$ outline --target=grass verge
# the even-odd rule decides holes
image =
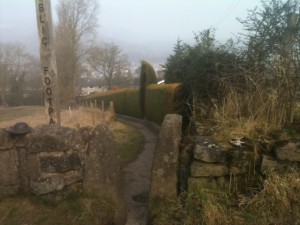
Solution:
[[[113,132],[115,139],[117,147],[117,150],[121,160],[122,164],[128,163],[129,162],[135,159],[142,148],[144,141],[144,137],[137,129],[133,127],[119,122],[116,122],[110,126]]]
[[[0,225],[21,225],[25,224],[36,225],[54,225],[52,224],[61,225],[80,225],[103,224],[111,224],[115,213],[114,207],[109,200],[97,197],[98,196],[73,196],[69,197],[58,204],[51,204],[47,202],[39,200],[35,197],[30,198],[20,197],[14,197],[3,199],[0,203]]]
[[[200,188],[186,196],[183,204],[165,199],[157,199],[151,203],[153,210],[153,224],[158,225],[176,224],[185,225],[196,225],[200,224],[211,225],[265,225],[274,224],[278,225],[293,224],[300,224],[300,176],[299,169],[290,169],[283,173],[269,172],[261,190],[256,194],[251,196],[241,195],[233,195],[230,191],[225,189],[221,190],[217,190]]]

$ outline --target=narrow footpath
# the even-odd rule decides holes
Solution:
[[[158,132],[156,132],[145,124],[128,120],[121,119],[119,118],[118,120],[127,124],[135,127],[144,135],[145,139],[145,143],[143,148],[136,159],[132,162],[127,165],[123,168],[123,177],[125,188],[124,186],[125,197],[127,205],[127,221],[126,225],[147,225],[148,209],[148,202],[150,189],[151,171],[154,150],[157,143],[158,137]]]

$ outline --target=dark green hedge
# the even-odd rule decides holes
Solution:
[[[168,84],[162,85],[152,84],[147,87],[146,95],[145,118],[155,123],[160,125],[163,121],[165,115],[172,113],[181,113],[180,107],[183,103],[180,96],[181,84],[175,84]]]
[[[90,102],[94,104],[96,99],[97,103],[97,107],[101,108],[102,102],[103,99],[106,110],[109,106],[109,102],[112,101],[114,102],[114,106],[116,113],[130,116],[138,118],[142,118],[139,105],[139,93],[138,89],[121,89],[117,90],[114,90],[106,92],[102,94],[90,96],[84,98],[80,101],[89,106]]]
[[[161,125],[165,115],[169,113],[178,113],[179,105],[183,105],[182,104],[180,97],[181,84],[171,84],[161,85],[153,84],[148,86],[146,91],[145,114],[145,118],[159,125]],[[102,94],[85,97],[81,99],[81,102],[86,104],[95,103],[95,99],[97,101],[97,105],[100,109],[102,100],[104,101],[106,109],[109,105],[109,102],[113,100],[116,113],[126,115],[137,118],[142,118],[142,116],[139,105],[139,89],[121,89],[119,90],[109,91]]]

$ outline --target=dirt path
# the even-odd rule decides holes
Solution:
[[[143,124],[126,120],[121,120],[121,122],[124,122],[135,127],[144,135],[145,139],[145,144],[143,149],[138,156],[137,159],[127,165],[123,169],[123,176],[125,187],[125,198],[126,198],[128,214],[127,215],[127,225],[147,225],[148,207],[148,200],[150,188],[151,171],[153,155],[154,151],[158,138],[157,132],[154,131],[147,126]]]

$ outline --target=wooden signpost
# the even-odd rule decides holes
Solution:
[[[54,48],[53,29],[52,22],[51,5],[50,0],[35,0],[36,6],[37,24],[38,28],[39,40],[40,56],[41,72],[43,80],[44,88],[44,99],[46,110],[46,114],[49,124],[61,124],[60,117],[60,112],[59,97],[57,83],[57,73],[55,53]]]

